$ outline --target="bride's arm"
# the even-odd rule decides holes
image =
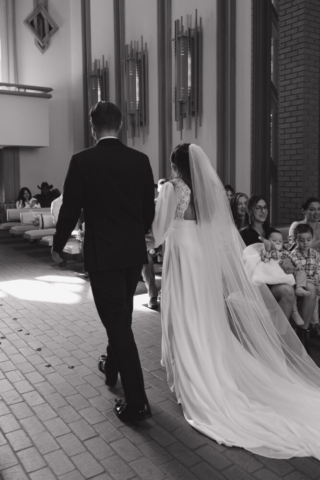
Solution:
[[[161,245],[167,237],[169,233],[171,225],[174,219],[175,212],[177,207],[177,197],[174,188],[173,184],[171,182],[167,182],[163,186],[157,199],[156,206],[155,217],[153,222],[151,231],[154,238],[154,246],[157,247]]]

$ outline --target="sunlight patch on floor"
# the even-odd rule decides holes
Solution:
[[[59,304],[76,304],[82,302],[82,297],[81,293],[84,289],[84,286],[64,283],[51,283],[43,281],[22,279],[18,280],[14,280],[5,282],[0,282],[0,294],[7,294],[19,299],[24,300],[44,302],[50,302]]]

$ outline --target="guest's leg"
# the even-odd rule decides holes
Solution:
[[[290,318],[295,299],[295,293],[293,287],[289,285],[285,284],[280,284],[276,285],[272,285],[270,288],[271,291],[285,315],[288,319]],[[308,296],[304,298],[309,298]]]
[[[127,402],[133,405],[140,405],[146,402],[143,378],[139,357],[131,326],[132,321],[133,297],[139,278],[142,266],[128,269],[112,269],[102,272],[90,272],[91,286],[96,306],[101,319],[106,329],[109,341],[107,352],[108,354],[108,364],[111,369],[116,366],[120,374],[125,397]]]
[[[155,279],[154,264],[152,255],[148,252],[148,264],[143,265],[142,270],[142,276],[145,282],[148,292],[149,298],[153,297],[157,298],[158,292],[158,290],[156,286]]]
[[[316,287],[311,281],[307,281],[307,289],[310,293],[310,296],[306,297],[303,297],[301,303],[301,316],[304,321],[304,325],[300,328],[308,329],[313,313],[314,313],[317,296],[317,292]]]

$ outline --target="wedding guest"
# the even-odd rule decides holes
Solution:
[[[35,196],[35,197],[40,204],[42,209],[43,208],[50,208],[51,206],[52,201],[59,197],[60,193],[58,190],[51,191],[53,187],[53,185],[49,185],[48,182],[42,182],[40,187],[39,185],[38,187],[41,191],[41,193],[36,195]]]
[[[310,225],[313,230],[312,248],[320,252],[320,200],[315,197],[309,197],[302,205],[302,212],[304,216],[303,220],[293,222],[289,230],[288,239],[292,249],[295,246],[294,233],[296,227],[301,224],[306,224]],[[317,300],[315,310],[313,316],[311,320],[310,329],[310,338],[317,340],[320,340],[319,308],[319,303]]]
[[[228,200],[230,200],[234,194],[235,192],[232,186],[228,184],[224,186]]]
[[[32,198],[32,195],[30,191],[27,187],[23,187],[22,189],[21,187],[16,203],[16,208],[18,209],[31,208],[40,208],[40,204],[38,202],[36,198]]]
[[[258,195],[252,195],[248,201],[246,216],[246,221],[249,225],[239,232],[244,242],[247,246],[257,243],[262,242],[270,236],[270,233],[277,230],[270,226],[267,220],[268,212],[268,208],[266,202],[262,196]],[[295,297],[294,290],[291,285],[281,284],[274,285],[268,285],[273,295],[286,316],[289,319],[291,315]],[[285,272],[285,265],[283,265],[283,268]]]
[[[233,218],[236,226],[239,231],[249,225],[246,222],[246,210],[248,201],[248,197],[245,193],[238,192],[233,195],[230,200],[230,205]]]
[[[317,249],[320,253],[320,200],[315,197],[309,197],[301,206],[304,219],[302,220],[293,222],[290,227],[288,236],[288,240],[291,246],[294,246],[294,231],[296,227],[300,224],[307,224],[311,226],[313,230],[312,248]]]
[[[320,254],[312,247],[313,239],[313,228],[308,224],[299,224],[295,229],[293,235],[296,246],[290,255],[290,257],[295,267],[305,271],[307,278],[307,289],[310,293],[310,296],[304,298],[304,302],[302,306],[302,317],[304,321],[304,325],[298,328],[297,334],[308,352],[307,343],[307,329],[308,329],[314,312],[317,298],[317,293],[320,294]]]

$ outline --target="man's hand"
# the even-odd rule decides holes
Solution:
[[[52,258],[54,262],[60,264],[62,261],[63,263],[63,258],[61,258],[60,254],[54,251],[52,246],[51,252]]]

